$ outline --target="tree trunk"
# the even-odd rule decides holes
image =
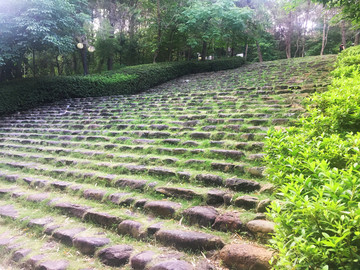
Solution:
[[[107,68],[108,70],[112,70],[113,68],[113,56],[109,56],[111,57],[108,57],[107,62]]]
[[[77,72],[78,67],[77,63],[77,59],[76,54],[78,52],[74,52],[73,55],[73,65],[72,65],[74,73],[75,75]]]
[[[343,19],[341,22],[341,31],[342,39],[342,43],[344,46],[344,50],[346,47],[346,35],[345,22]]]
[[[359,45],[359,41],[360,33],[359,30],[355,35],[354,46],[355,46]]]
[[[263,60],[260,46],[258,41],[256,41],[257,50],[259,61],[259,62],[263,62]]]
[[[296,50],[294,54],[294,59],[298,53],[300,45],[299,47],[299,44],[301,36],[301,31],[299,31],[296,43]]]
[[[168,55],[168,61],[172,61],[173,44],[173,42],[174,30],[172,30],[170,36],[170,44],[168,50],[169,54]]]
[[[109,12],[108,16],[110,24],[112,28],[110,31],[113,32],[113,28],[114,29],[117,22],[118,21],[117,16],[117,5],[116,0],[110,0],[109,7]]]
[[[244,55],[244,60],[246,61],[247,60],[248,50],[248,43],[246,43]]]
[[[232,42],[231,51],[231,56],[232,58],[235,54],[235,43],[233,38]]]
[[[117,7],[116,0],[111,0],[109,4],[110,5],[109,10],[109,20],[110,24],[109,35],[109,39],[114,39],[115,37],[115,28],[118,20],[117,19]],[[107,68],[108,70],[112,70],[113,69],[114,55],[114,48],[112,48],[108,57],[107,62]]]
[[[129,22],[129,36],[130,40],[132,40],[134,39],[136,22],[137,15],[135,11],[137,7],[138,1],[139,0],[131,0],[129,4],[130,10],[132,10],[130,15]]]
[[[104,65],[105,59],[103,58],[101,58],[98,63],[97,68],[97,73],[101,73],[103,65]]]
[[[135,64],[136,62],[136,58],[137,54],[136,53],[136,49],[137,43],[135,39],[135,35],[136,21],[137,15],[135,11],[137,6],[138,1],[136,0],[131,0],[129,4],[130,10],[134,10],[130,13],[128,25],[129,23],[128,29],[129,27],[129,50],[128,57],[127,57],[130,64]]]
[[[4,74],[3,69],[0,65],[0,82],[5,81],[5,72]]]
[[[81,48],[81,53],[82,59],[83,69],[84,75],[85,77],[88,73],[87,57],[87,47],[84,43],[84,46],[82,50]]]
[[[323,21],[323,30],[322,41],[322,45],[320,55],[323,55],[324,54],[324,50],[326,46],[327,42],[327,39],[329,28],[331,26],[327,25],[327,14],[325,10]]]
[[[62,75],[62,69],[60,65],[59,58],[58,60],[59,55],[56,55],[56,59],[55,57],[56,62],[56,66],[58,71],[58,75]]]
[[[114,56],[112,52],[108,57],[107,60],[107,70],[112,70],[113,68]]]
[[[292,12],[289,12],[288,23],[288,29],[285,42],[286,46],[285,52],[286,50],[286,55],[288,59],[291,58],[291,43],[292,27]]]
[[[15,78],[17,79],[22,78],[22,64],[23,60],[21,57],[17,62],[15,68]]]
[[[187,60],[190,61],[191,59],[192,49],[193,48],[189,47],[187,53]]]
[[[302,42],[302,46],[301,57],[304,57],[305,55],[305,47],[306,39],[307,29],[309,18],[309,14],[310,10],[311,0],[308,0],[307,3],[307,7],[305,15],[305,23],[303,37]]]
[[[158,56],[160,49],[161,40],[162,36],[161,15],[160,4],[160,0],[157,0],[157,25],[158,29],[157,38],[157,43],[156,45],[157,47],[155,51],[153,59],[153,63],[156,63],[156,60]]]
[[[158,56],[159,51],[158,50],[157,48],[155,52],[154,51],[153,62],[155,65],[156,61],[156,60]]]
[[[130,16],[129,23],[129,37],[130,41],[134,40],[135,32],[135,27],[136,15],[134,14]]]
[[[33,69],[33,77],[36,77],[36,68],[35,53],[35,49],[32,50],[32,55]]]
[[[203,41],[202,50],[201,57],[201,61],[205,61],[205,60],[207,53],[207,42],[205,41]]]

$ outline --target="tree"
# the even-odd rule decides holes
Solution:
[[[204,62],[207,52],[208,43],[220,36],[220,22],[218,14],[219,10],[215,9],[212,2],[208,0],[202,1],[196,0],[188,7],[182,12],[183,18],[183,23],[180,27],[180,31],[186,33],[188,37],[187,40],[189,46],[193,48],[201,44],[202,46],[201,54],[201,58]]]
[[[234,56],[234,53],[236,45],[246,40],[247,36],[246,32],[253,23],[252,19],[254,15],[254,11],[247,7],[241,8],[237,7],[234,5],[228,8],[223,10],[223,14],[221,14],[222,18],[222,23],[223,27],[222,32],[224,33],[222,37],[226,43],[226,47],[231,49],[231,56]]]
[[[146,32],[142,37],[147,46],[147,50],[152,54],[152,62],[163,61],[170,59],[171,61],[172,52],[174,48],[174,40],[179,33],[178,31],[179,21],[179,15],[182,11],[185,4],[183,0],[142,0],[142,7],[144,11],[144,17],[146,17],[147,25]]]
[[[360,24],[360,5],[358,0],[313,0],[313,1],[321,3],[328,6],[329,7],[340,7],[342,10],[343,15],[344,13],[344,18],[352,21],[356,24]]]
[[[275,0],[271,8],[274,25],[274,31],[273,29],[274,35],[279,43],[279,50],[285,52],[285,58],[292,58],[291,48],[292,50],[292,43],[294,31],[294,23],[296,20],[295,5],[296,4],[288,0]]]
[[[325,9],[323,16],[323,28],[322,39],[322,43],[320,55],[323,55],[324,53],[325,48],[327,44],[328,39],[328,35],[330,27],[330,24],[328,20],[328,13],[330,13],[326,10]]]
[[[264,41],[263,37],[270,38],[267,32],[269,29],[271,24],[270,15],[267,10],[267,6],[269,3],[269,1],[264,1],[252,0],[242,4],[251,8],[253,12],[249,22],[247,28],[245,32],[247,36],[246,37],[246,48],[248,48],[248,43],[251,42],[255,43],[256,47],[258,61],[261,62],[263,61],[263,55],[261,47],[264,43],[262,42]],[[242,5],[239,3],[238,1],[238,5]],[[247,55],[247,52],[244,54]]]
[[[87,3],[83,0],[17,0],[10,3],[4,2],[0,2],[0,34],[2,38],[0,40],[0,65],[10,67],[14,65],[18,66],[24,59],[25,54],[30,51],[33,56],[33,75],[36,76],[35,56],[37,51],[44,51],[50,49],[56,50],[60,53],[67,53],[73,51],[75,47],[74,39],[78,33],[82,31],[84,21],[88,18],[85,12]]]
[[[189,46],[193,48],[197,47],[201,47],[201,60],[204,61],[206,57],[209,44],[219,44],[223,43],[228,44],[226,41],[236,42],[239,36],[244,35],[245,26],[251,15],[250,9],[246,8],[239,8],[235,6],[234,1],[230,0],[218,0],[214,1],[206,0],[195,0],[183,12],[183,22],[180,26],[179,30],[188,36],[187,41]]]

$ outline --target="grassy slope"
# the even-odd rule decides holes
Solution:
[[[135,254],[147,249],[159,254],[169,254],[176,251],[160,243],[150,236],[141,242],[136,236],[118,235],[115,227],[105,228],[98,224],[74,217],[46,204],[51,199],[59,198],[65,202],[70,202],[125,219],[140,222],[144,228],[159,222],[164,223],[164,228],[203,232],[218,236],[227,244],[245,241],[264,243],[267,237],[247,230],[246,223],[255,218],[264,218],[256,207],[260,201],[273,200],[273,195],[256,190],[247,192],[209,183],[198,176],[208,174],[220,178],[224,182],[233,177],[251,180],[263,186],[269,182],[262,175],[263,165],[263,144],[267,129],[273,126],[278,128],[291,125],[302,110],[301,102],[308,93],[323,89],[334,57],[284,60],[250,65],[235,70],[193,75],[169,82],[140,95],[68,100],[2,118],[0,122],[0,150],[1,188],[15,188],[20,197],[12,196],[12,191],[1,197],[1,205],[13,204],[20,213],[20,218],[15,220],[4,218],[2,228],[16,234],[23,230],[42,236],[44,230],[31,228],[21,218],[29,216],[36,217],[52,216],[55,223],[67,227],[86,227],[86,235],[102,235],[111,239],[112,244],[126,243],[134,246]],[[209,195],[214,188],[226,194],[226,202],[215,206],[219,214],[230,213],[246,225],[235,232],[220,232],[210,226],[200,226],[196,223],[190,224],[184,213],[188,208],[198,205],[207,205]],[[175,202],[181,205],[170,217],[157,216],[135,203],[145,199],[151,201]],[[197,193],[193,198],[184,199],[178,195],[166,196],[160,191],[160,187],[183,188]],[[147,182],[143,190],[118,185],[119,179],[130,179]],[[180,250],[182,259],[195,264],[201,260],[200,250],[191,252]],[[247,210],[237,204],[237,199],[245,195],[254,197],[258,202]],[[28,195],[46,192],[48,198],[42,202],[27,202]],[[66,256],[74,270],[87,258],[78,254],[76,259]],[[109,194],[125,193],[119,206],[109,202]],[[85,194],[89,190],[105,191],[100,200],[93,200]],[[96,256],[84,265],[102,270],[101,265]],[[213,262],[219,269],[223,268],[215,255]],[[59,191],[59,180],[68,186]],[[51,237],[45,236],[46,241],[54,241]],[[61,249],[67,249],[66,245],[60,244]],[[45,244],[37,241],[36,246]],[[34,249],[33,254],[37,253],[39,249]]]

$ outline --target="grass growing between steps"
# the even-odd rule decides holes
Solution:
[[[108,270],[113,269],[102,264],[93,258],[79,256],[79,251],[72,247],[65,246],[59,243],[54,241],[49,237],[44,236],[35,231],[30,230],[22,223],[15,224],[11,219],[1,218],[0,221],[0,238],[13,238],[14,240],[13,244],[17,244],[21,246],[21,249],[31,249],[32,251],[26,256],[18,262],[13,261],[14,250],[10,250],[6,247],[0,247],[0,255],[2,259],[0,262],[0,269],[25,269],[22,265],[27,260],[33,256],[39,255],[40,253],[46,254],[42,261],[54,260],[53,261],[67,260],[71,261],[68,270],[75,270],[85,268]]]
[[[26,194],[13,199],[8,192],[0,201],[13,204],[26,215],[35,211],[39,218],[43,215],[71,221],[74,226],[85,226],[94,230],[106,230],[115,244],[121,242],[122,237],[116,236],[115,221],[108,225],[88,216],[83,219],[73,217],[59,207],[46,205],[47,200],[40,203],[28,202],[27,195],[48,192],[48,200],[61,197],[64,202],[90,207],[92,211],[138,222],[146,228],[161,221],[164,230],[177,230],[201,232],[220,237],[226,244],[242,242],[256,242],[264,244],[268,237],[249,230],[247,224],[255,219],[265,219],[263,208],[257,207],[275,199],[271,193],[272,187],[263,176],[264,140],[270,127],[275,125],[277,129],[292,126],[302,109],[301,102],[305,94],[315,91],[314,85],[322,87],[327,84],[329,78],[321,76],[319,68],[328,68],[335,57],[330,56],[248,65],[236,70],[197,74],[177,79],[137,95],[117,96],[67,100],[0,119],[0,188],[16,187],[16,197],[20,191]],[[201,214],[194,222],[187,211],[191,206],[214,206],[217,211],[215,221],[203,226]],[[145,202],[177,203],[172,215],[167,216],[144,205]],[[161,243],[150,237],[143,241],[135,235],[127,241],[141,250],[144,244],[161,251]],[[200,252],[185,252],[185,261],[196,262],[203,257]],[[223,233],[217,225],[231,226],[232,217],[237,227]],[[215,252],[211,258],[217,267],[221,263]],[[110,202],[109,194],[119,196],[118,203]],[[254,203],[247,207],[245,198]],[[221,221],[226,214],[229,218]]]
[[[124,94],[134,94],[148,89],[154,86],[187,74],[205,72],[224,70],[239,67],[245,62],[242,58],[227,58],[204,62],[195,62],[191,61],[170,63],[150,64],[127,67],[119,70],[90,76],[66,76],[50,77],[34,78],[8,82],[0,87],[0,115],[35,107],[39,105],[68,98],[83,97],[104,96]]]
[[[360,185],[360,95],[359,91],[360,79],[360,45],[346,50],[339,55],[333,77],[332,83],[327,92],[315,94],[307,100],[308,112],[304,118],[299,121],[298,126],[279,131],[271,130],[266,144],[268,172],[270,180],[278,186],[278,196],[281,201],[272,203],[271,216],[277,224],[276,231],[272,241],[272,247],[278,250],[277,262],[274,262],[274,269],[359,269],[360,261],[360,195],[359,191]]]

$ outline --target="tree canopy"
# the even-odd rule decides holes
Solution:
[[[0,65],[4,65],[10,61],[17,62],[23,59],[26,53],[30,50],[44,51],[45,50],[55,50],[62,54],[74,51],[74,39],[79,33],[83,32],[83,23],[90,17],[85,14],[87,3],[83,0],[16,0],[9,2],[0,2]]]
[[[202,60],[241,55],[248,61],[262,61],[338,52],[340,43],[345,43],[346,47],[357,44],[359,39],[359,6],[356,1],[295,0],[151,0],[16,0],[12,1],[0,1],[0,81],[39,75],[62,75],[81,74],[86,67],[91,73],[118,68],[123,66],[154,62],[175,61],[197,59],[200,55]],[[84,43],[81,50],[75,48],[78,42]],[[86,53],[88,48],[95,48],[95,52]],[[341,10],[346,16],[338,16]]]
[[[337,7],[341,8],[344,15],[355,23],[358,24],[360,23],[360,4],[359,0],[316,0],[314,1],[319,2],[330,7]]]

